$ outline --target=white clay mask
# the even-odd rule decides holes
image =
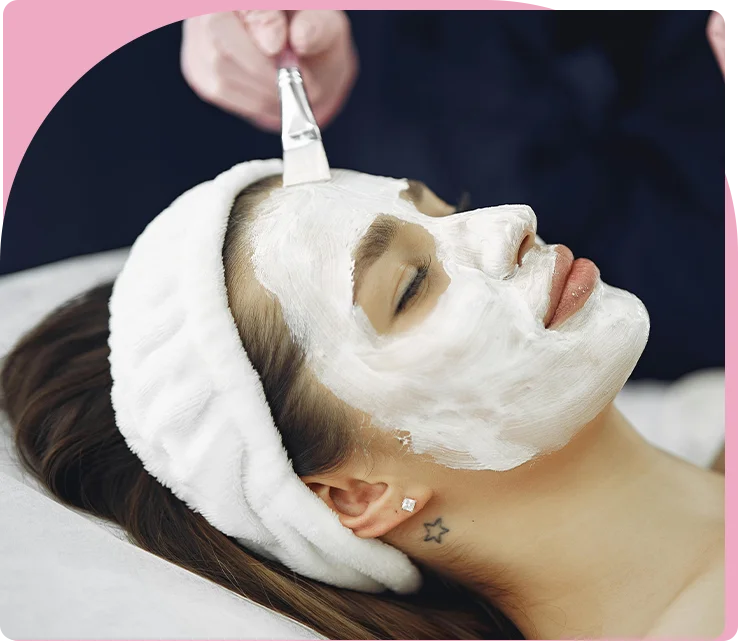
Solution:
[[[259,282],[278,299],[291,332],[307,356],[307,363],[321,382],[340,399],[371,416],[374,425],[400,435],[413,452],[429,454],[439,463],[452,468],[506,470],[563,446],[614,398],[632,371],[646,343],[650,324],[644,306],[635,296],[598,281],[585,305],[554,330],[544,326],[556,259],[555,247],[540,243],[526,253],[519,267],[516,260],[523,237],[536,233],[536,218],[529,206],[513,205],[485,208],[441,218],[426,217],[400,195],[408,182],[334,169],[332,181],[278,189],[257,207],[252,233],[253,262]],[[451,280],[427,316],[401,333],[378,334],[353,296],[354,251],[367,230],[379,215],[391,215],[400,221],[420,225],[434,238],[436,260]]]

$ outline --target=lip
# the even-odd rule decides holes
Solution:
[[[582,308],[594,289],[600,274],[599,269],[590,259],[580,258],[575,260],[570,249],[563,245],[556,245],[555,250],[557,254],[552,281],[549,299],[549,307],[543,319],[544,327],[551,330],[562,323]]]

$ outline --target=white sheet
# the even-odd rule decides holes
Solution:
[[[0,629],[8,638],[205,639],[322,639],[321,635],[137,548],[127,541],[118,527],[61,506],[20,469],[11,446],[7,421],[0,413]],[[724,435],[724,371],[699,372],[672,385],[654,382],[627,384],[616,403],[649,441],[698,465],[708,466],[722,447]],[[55,306],[87,288],[113,278],[125,259],[126,249],[71,260],[0,278],[0,355],[5,354],[21,334]]]

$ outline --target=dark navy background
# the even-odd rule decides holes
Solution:
[[[670,379],[695,369],[724,365],[724,82],[704,35],[708,12],[567,12],[563,11],[417,12],[350,12],[361,68],[359,80],[342,114],[322,132],[331,165],[391,176],[419,178],[450,203],[468,190],[472,207],[527,202],[537,212],[540,235],[548,242],[561,242],[599,264],[604,281],[634,292],[646,303],[652,320],[652,335],[635,375]],[[4,224],[0,273],[7,273],[72,256],[130,245],[147,223],[184,190],[244,160],[282,155],[278,135],[262,133],[238,118],[200,101],[184,82],[179,67],[181,24],[173,24],[144,36],[118,50],[91,70],[62,98],[40,128],[23,159],[11,191]]]

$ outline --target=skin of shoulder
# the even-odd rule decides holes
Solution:
[[[725,624],[725,609],[724,594],[725,584],[724,561],[724,549],[721,549],[707,567],[692,580],[685,587],[675,598],[656,624],[644,637],[649,638],[716,638],[722,634]]]

